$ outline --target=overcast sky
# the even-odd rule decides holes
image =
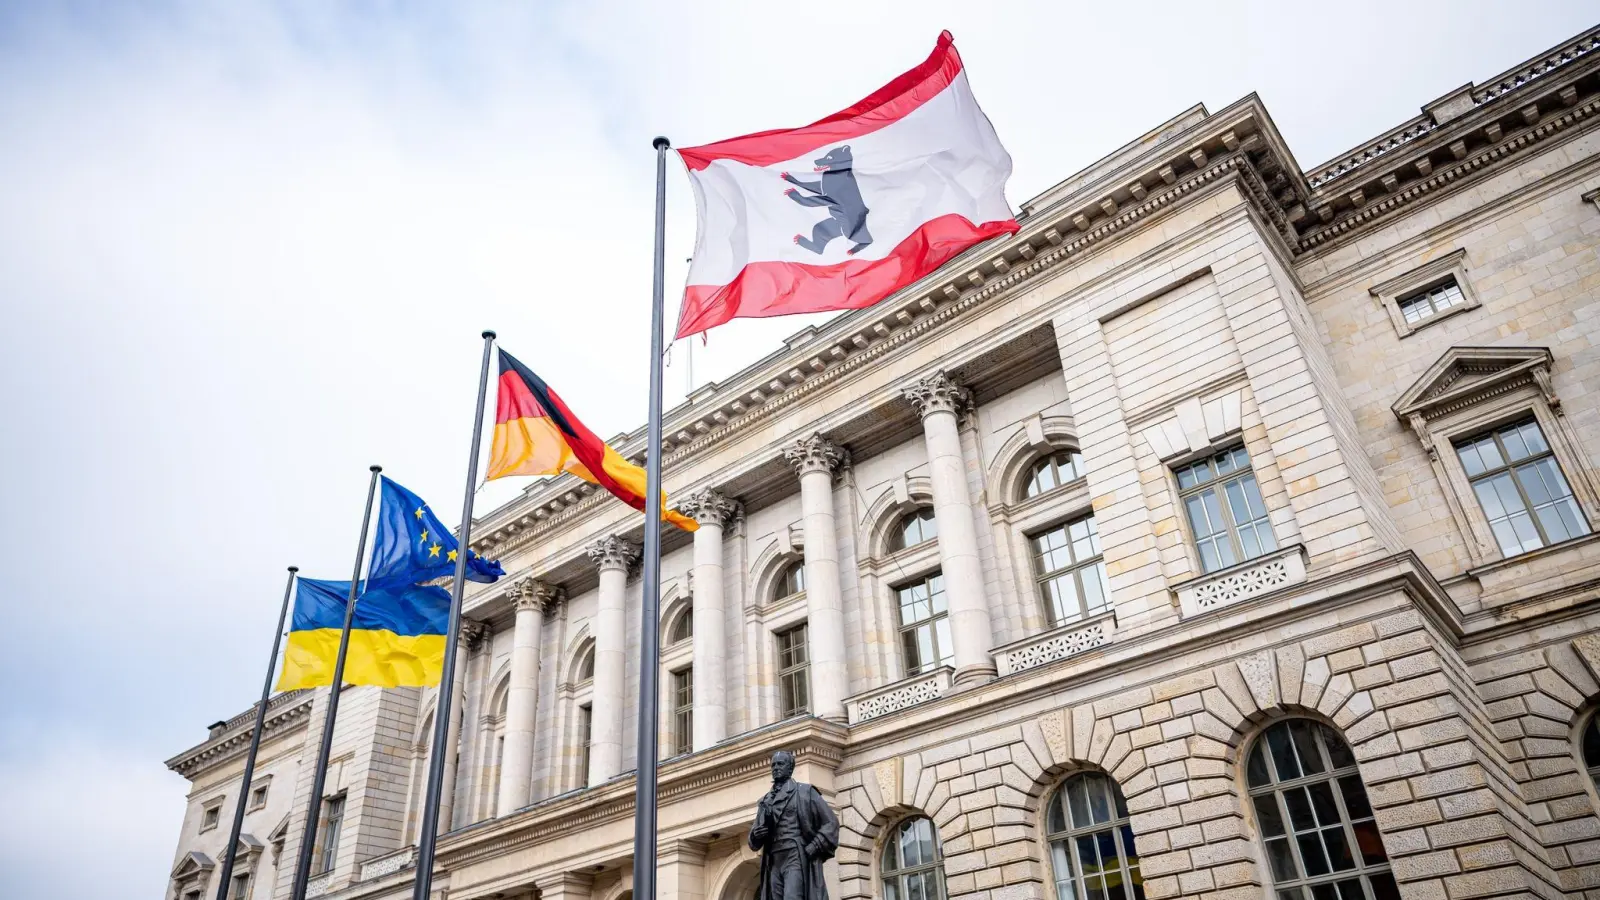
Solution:
[[[174,857],[187,784],[161,761],[205,738],[205,724],[245,710],[257,693],[287,563],[318,577],[347,578],[369,463],[377,462],[456,522],[482,328],[491,327],[602,436],[635,428],[645,417],[654,134],[686,145],[811,121],[853,102],[926,55],[941,28],[954,32],[975,92],[1016,162],[1009,195],[1015,206],[1197,101],[1214,110],[1258,91],[1303,168],[1313,166],[1415,114],[1420,105],[1468,81],[1481,81],[1593,24],[1593,3],[1324,2],[1295,15],[1282,3],[854,3],[839,7],[576,3],[0,3],[0,514],[0,552],[14,563],[0,666],[0,894],[10,899],[159,897]],[[695,350],[695,383],[729,376],[807,323],[792,319],[729,325]],[[669,193],[669,319],[693,239],[693,204],[674,160]],[[681,346],[666,377],[672,404],[688,384]],[[514,495],[526,482],[481,491],[479,515]]]

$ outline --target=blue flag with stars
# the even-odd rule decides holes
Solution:
[[[421,498],[387,477],[382,477],[382,493],[368,582],[377,587],[414,584],[453,575],[460,550],[455,535],[445,527]],[[505,574],[500,564],[468,551],[467,579],[489,584]]]

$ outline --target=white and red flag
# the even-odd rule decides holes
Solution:
[[[973,96],[950,32],[942,33],[929,59],[845,110],[801,128],[767,131],[679,151],[693,185],[699,219],[697,240],[676,336],[681,339],[740,317],[763,317],[868,307],[922,277],[973,245],[1019,229],[1003,192],[1012,162]]]

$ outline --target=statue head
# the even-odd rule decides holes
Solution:
[[[779,750],[773,756],[771,762],[771,768],[774,782],[781,783],[788,780],[793,774],[795,767],[795,759],[792,752],[785,750]]]

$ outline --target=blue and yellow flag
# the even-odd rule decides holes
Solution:
[[[383,477],[381,498],[368,583],[378,587],[415,584],[454,574],[460,548],[455,535],[443,525],[421,498],[387,477]],[[506,574],[498,562],[485,559],[470,550],[466,578],[480,582],[492,582]]]
[[[387,687],[430,686],[440,683],[451,599],[448,591],[439,587],[404,585],[366,588],[356,603],[343,680],[347,684]],[[350,587],[347,581],[301,579],[298,583],[292,622],[277,691],[331,685]]]

